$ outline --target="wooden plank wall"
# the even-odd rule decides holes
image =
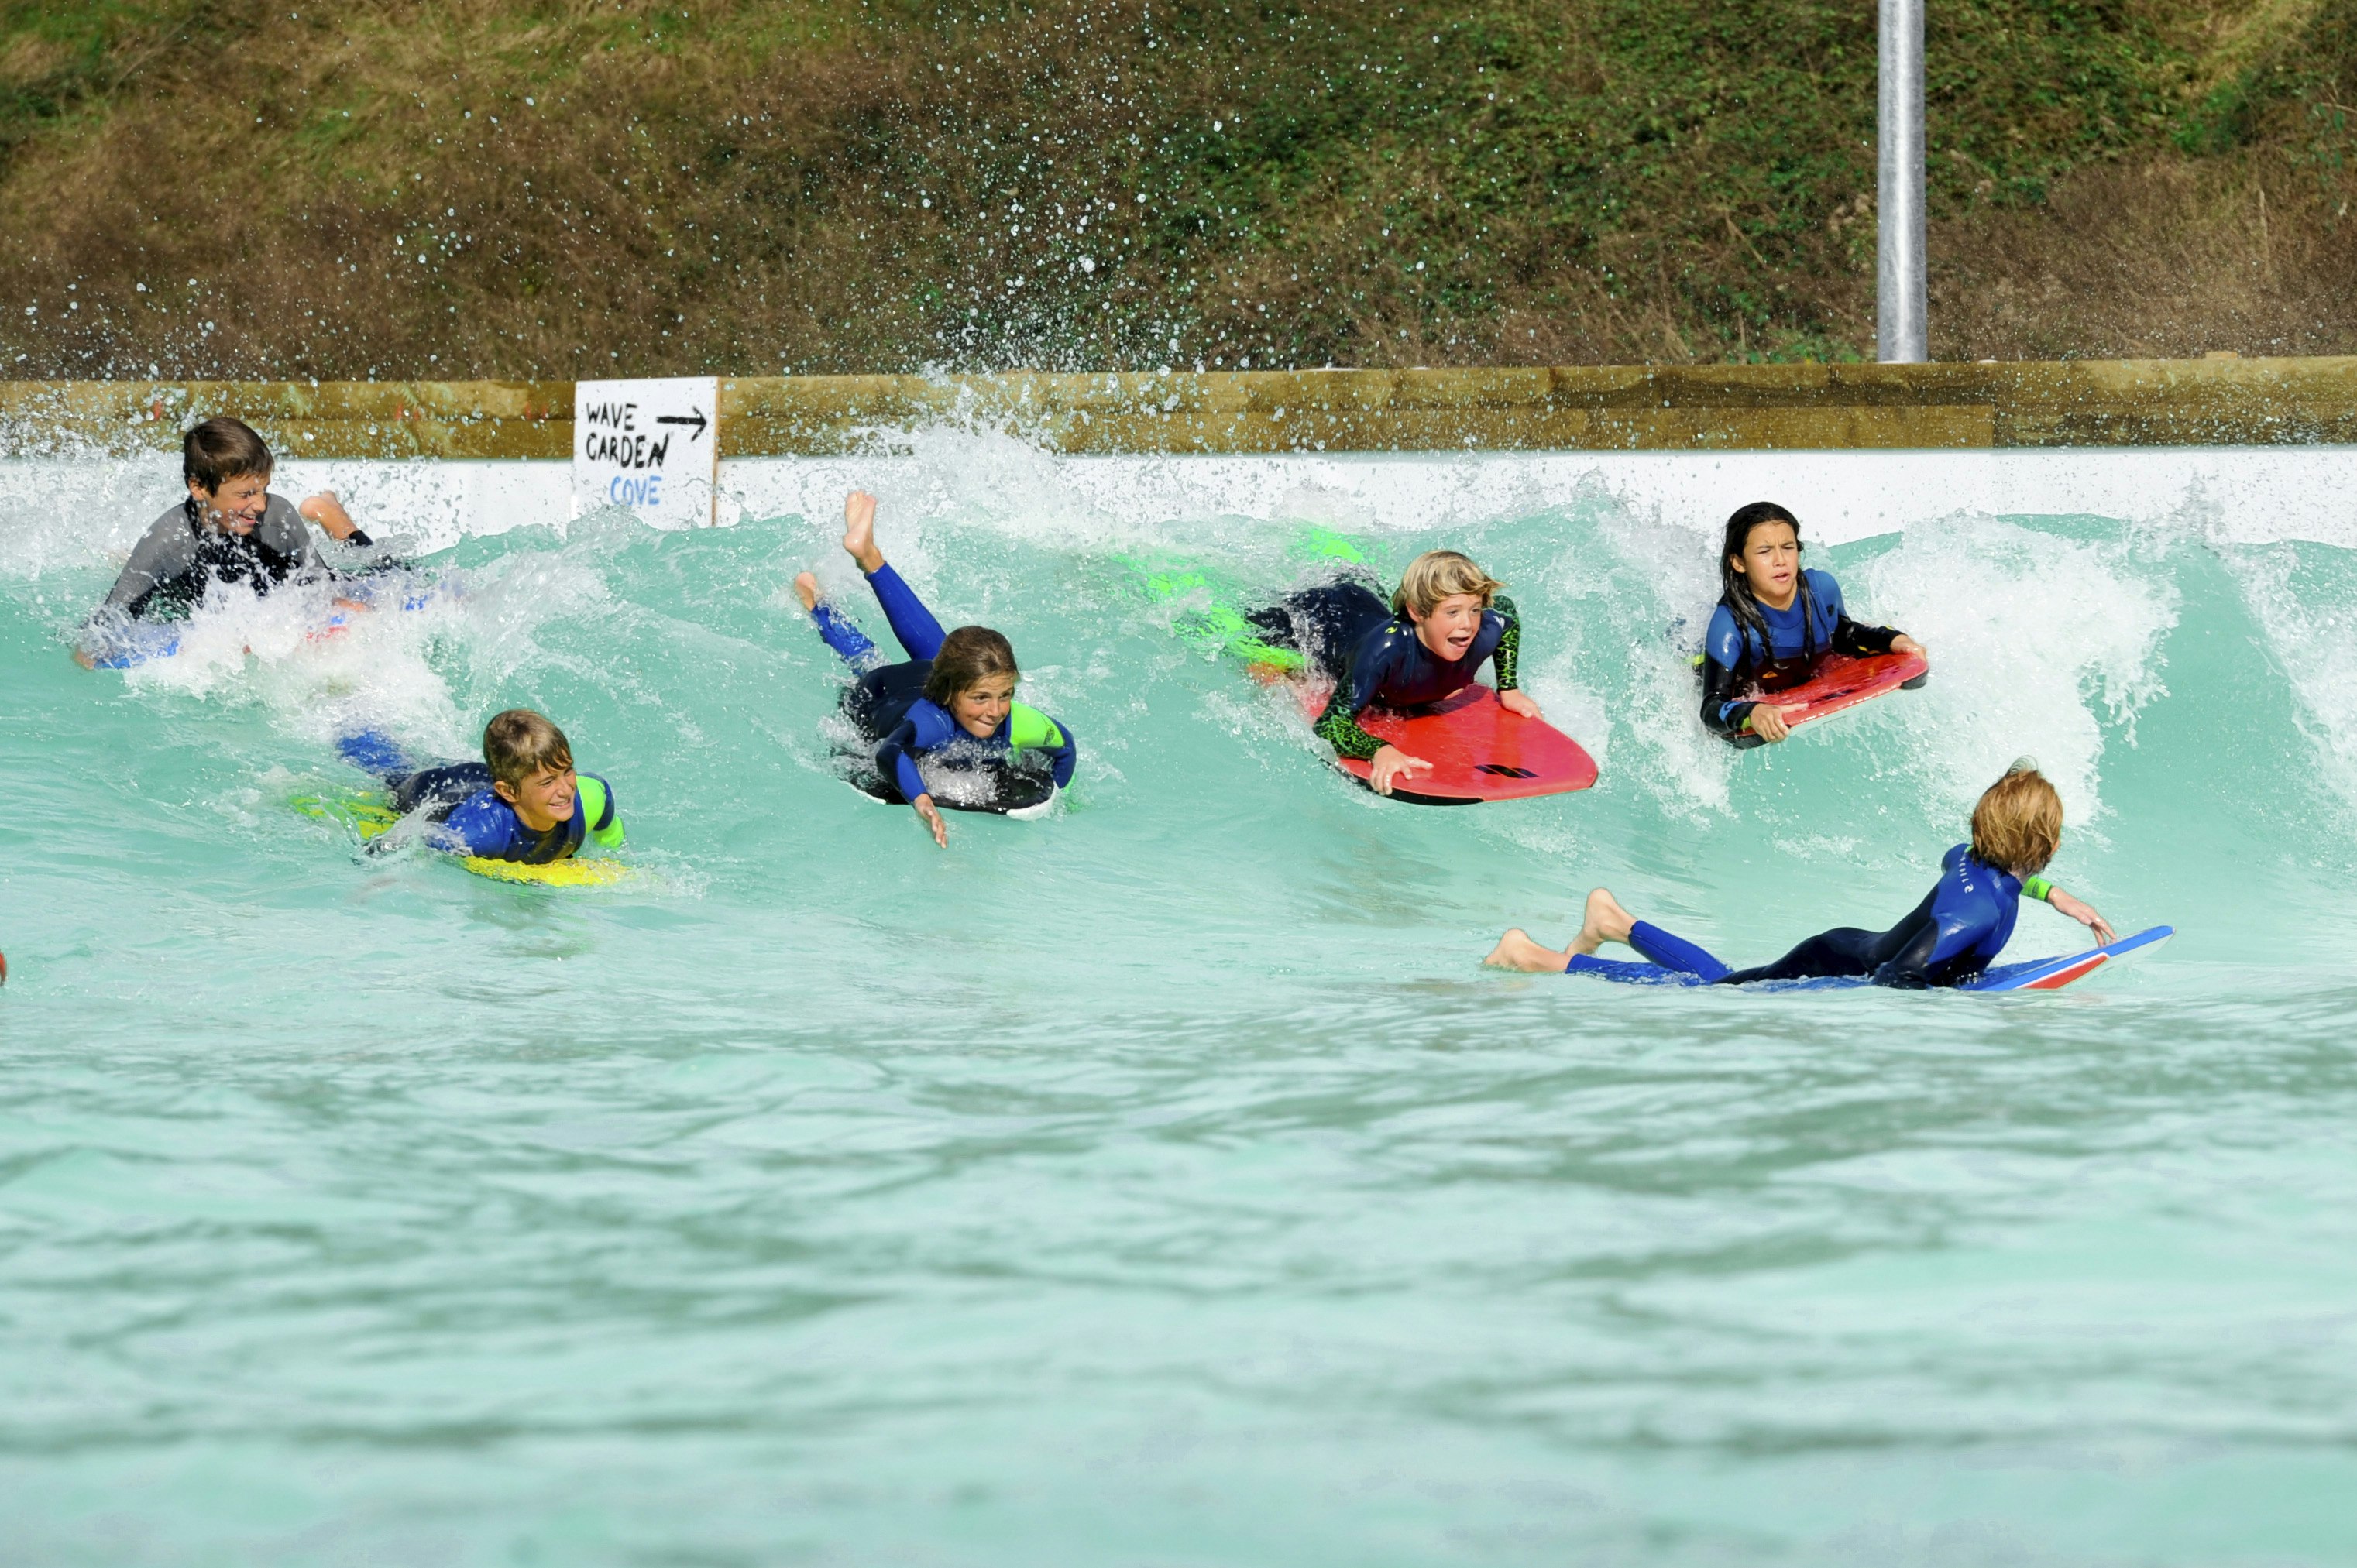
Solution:
[[[1507,369],[1087,375],[1017,371],[994,375],[723,379],[720,436],[723,457],[834,454],[888,446],[891,431],[942,423],[1008,431],[1069,454],[1425,450],[1739,450],[2357,443],[2357,358],[2187,361]],[[251,422],[287,456],[565,459],[571,454],[573,384],[563,381],[297,383],[0,382],[0,432],[13,455],[171,448],[193,419],[225,413]]]

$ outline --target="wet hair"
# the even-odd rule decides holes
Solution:
[[[1020,677],[1014,652],[1008,640],[996,630],[978,626],[965,626],[948,632],[936,654],[925,685],[924,696],[945,709],[957,695],[987,677],[1002,674]]]
[[[1737,563],[1746,552],[1751,532],[1760,526],[1777,522],[1792,527],[1797,545],[1800,532],[1797,518],[1779,503],[1757,500],[1735,510],[1726,525],[1719,558],[1722,589],[1720,603],[1729,610],[1744,638],[1746,657],[1755,639],[1764,660],[1771,647],[1763,612],[1751,591],[1748,578]],[[1797,588],[1803,625],[1803,658],[1814,656],[1816,630],[1813,596],[1805,570],[1798,575]]]
[[[254,474],[267,479],[274,469],[274,456],[262,436],[240,420],[224,416],[205,420],[188,430],[183,439],[184,478],[198,484],[208,494],[215,494],[227,480]]]
[[[485,727],[482,756],[495,780],[517,787],[542,771],[570,769],[575,764],[567,739],[559,728],[542,714],[529,709],[511,709],[495,715]]]
[[[1485,608],[1492,603],[1496,591],[1506,585],[1491,577],[1468,556],[1455,551],[1429,551],[1418,556],[1407,566],[1392,603],[1395,614],[1427,617],[1442,600],[1455,594],[1478,594]]]
[[[1985,865],[2025,877],[2044,869],[2058,850],[2064,813],[2058,793],[2031,760],[2024,757],[1982,794],[1972,814],[1972,854]]]

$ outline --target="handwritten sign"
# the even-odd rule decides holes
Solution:
[[[717,379],[707,377],[651,380],[584,381],[575,383],[574,516],[608,505],[625,508],[653,527],[673,529],[709,526],[716,521]]]

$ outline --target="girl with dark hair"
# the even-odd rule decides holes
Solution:
[[[885,560],[874,539],[875,497],[856,490],[846,497],[844,546],[858,564],[909,661],[888,665],[866,633],[820,596],[816,576],[805,571],[794,579],[794,590],[824,639],[858,674],[842,700],[845,713],[872,742],[882,798],[912,805],[938,843],[946,846],[947,830],[920,760],[935,757],[935,780],[959,776],[960,789],[944,800],[953,807],[1003,811],[1043,803],[1072,778],[1077,754],[1069,731],[1049,716],[1012,699],[1020,675],[1011,646],[1003,634],[973,625],[944,633],[936,618]],[[1019,775],[1034,758],[1045,758],[1051,786],[1027,791]]]
[[[1797,519],[1776,502],[1760,501],[1738,509],[1727,523],[1720,555],[1722,594],[1704,639],[1702,721],[1714,731],[1731,739],[1747,733],[1765,742],[1781,742],[1791,733],[1781,708],[1765,699],[1808,681],[1828,652],[1858,657],[1892,652],[1925,654],[1919,641],[1891,628],[1861,625],[1848,617],[1837,582],[1827,572],[1802,569]]]

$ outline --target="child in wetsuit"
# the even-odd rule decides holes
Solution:
[[[539,865],[575,856],[589,841],[609,850],[624,843],[624,830],[611,787],[601,777],[576,773],[568,740],[556,725],[532,709],[512,709],[494,716],[483,733],[483,760],[416,767],[379,735],[348,736],[338,746],[347,759],[382,779],[395,811],[404,816],[422,812],[432,827],[426,839],[434,847],[461,855]]]
[[[350,549],[365,549],[372,544],[331,492],[319,492],[296,505],[267,490],[275,460],[261,435],[237,419],[218,416],[188,429],[183,442],[186,499],[157,518],[142,536],[92,620],[97,624],[107,617],[158,620],[185,618],[213,582],[243,583],[260,595],[289,581],[340,575],[325,564],[305,523],[313,522]],[[75,656],[87,667],[94,662],[94,653],[87,647]],[[357,601],[338,600],[345,609],[367,608]]]
[[[1782,709],[1764,699],[1808,681],[1829,652],[1857,657],[1889,652],[1924,654],[1918,641],[1889,628],[1861,626],[1847,615],[1837,582],[1827,572],[1802,569],[1797,521],[1784,507],[1762,500],[1735,511],[1726,527],[1720,558],[1723,592],[1705,636],[1702,717],[1707,727],[1730,739],[1748,733],[1766,742],[1781,742],[1791,734]]]
[[[875,497],[856,490],[846,497],[844,547],[860,567],[909,660],[886,666],[871,639],[820,596],[816,575],[804,571],[794,579],[794,590],[824,639],[859,675],[843,702],[846,714],[875,742],[874,760],[884,780],[915,810],[938,843],[946,847],[947,827],[917,762],[938,752],[950,766],[991,766],[1039,753],[1048,758],[1055,789],[1068,787],[1077,762],[1070,730],[1047,715],[1012,699],[1020,676],[1011,646],[1003,634],[973,625],[944,633],[936,618],[887,563],[874,540]]]
[[[1888,931],[1838,928],[1810,938],[1771,964],[1733,971],[1702,948],[1630,915],[1607,888],[1589,894],[1582,929],[1566,950],[1549,950],[1518,928],[1506,932],[1485,962],[1524,972],[1608,972],[1620,979],[1669,978],[1664,971],[1716,984],[1841,976],[1868,977],[1876,984],[1904,988],[1953,987],[1976,978],[1996,956],[2012,933],[2024,892],[2090,928],[2104,945],[2115,940],[2114,931],[2094,909],[2038,875],[2059,848],[2063,811],[2058,794],[2026,758],[1984,792],[1972,813],[1972,840],[1947,852],[1939,880],[1917,908]],[[1608,940],[1630,944],[1649,961],[1641,964],[1596,959],[1596,949]]]
[[[1333,692],[1314,729],[1339,755],[1372,760],[1370,785],[1387,796],[1403,778],[1433,766],[1372,736],[1358,724],[1358,715],[1371,706],[1407,711],[1440,701],[1470,685],[1484,660],[1494,662],[1500,705],[1531,719],[1542,716],[1539,705],[1517,686],[1520,625],[1514,605],[1497,592],[1504,585],[1459,552],[1434,550],[1411,562],[1388,608],[1367,585],[1349,578],[1297,592],[1278,605],[1247,618],[1276,646],[1297,648],[1335,681]]]

